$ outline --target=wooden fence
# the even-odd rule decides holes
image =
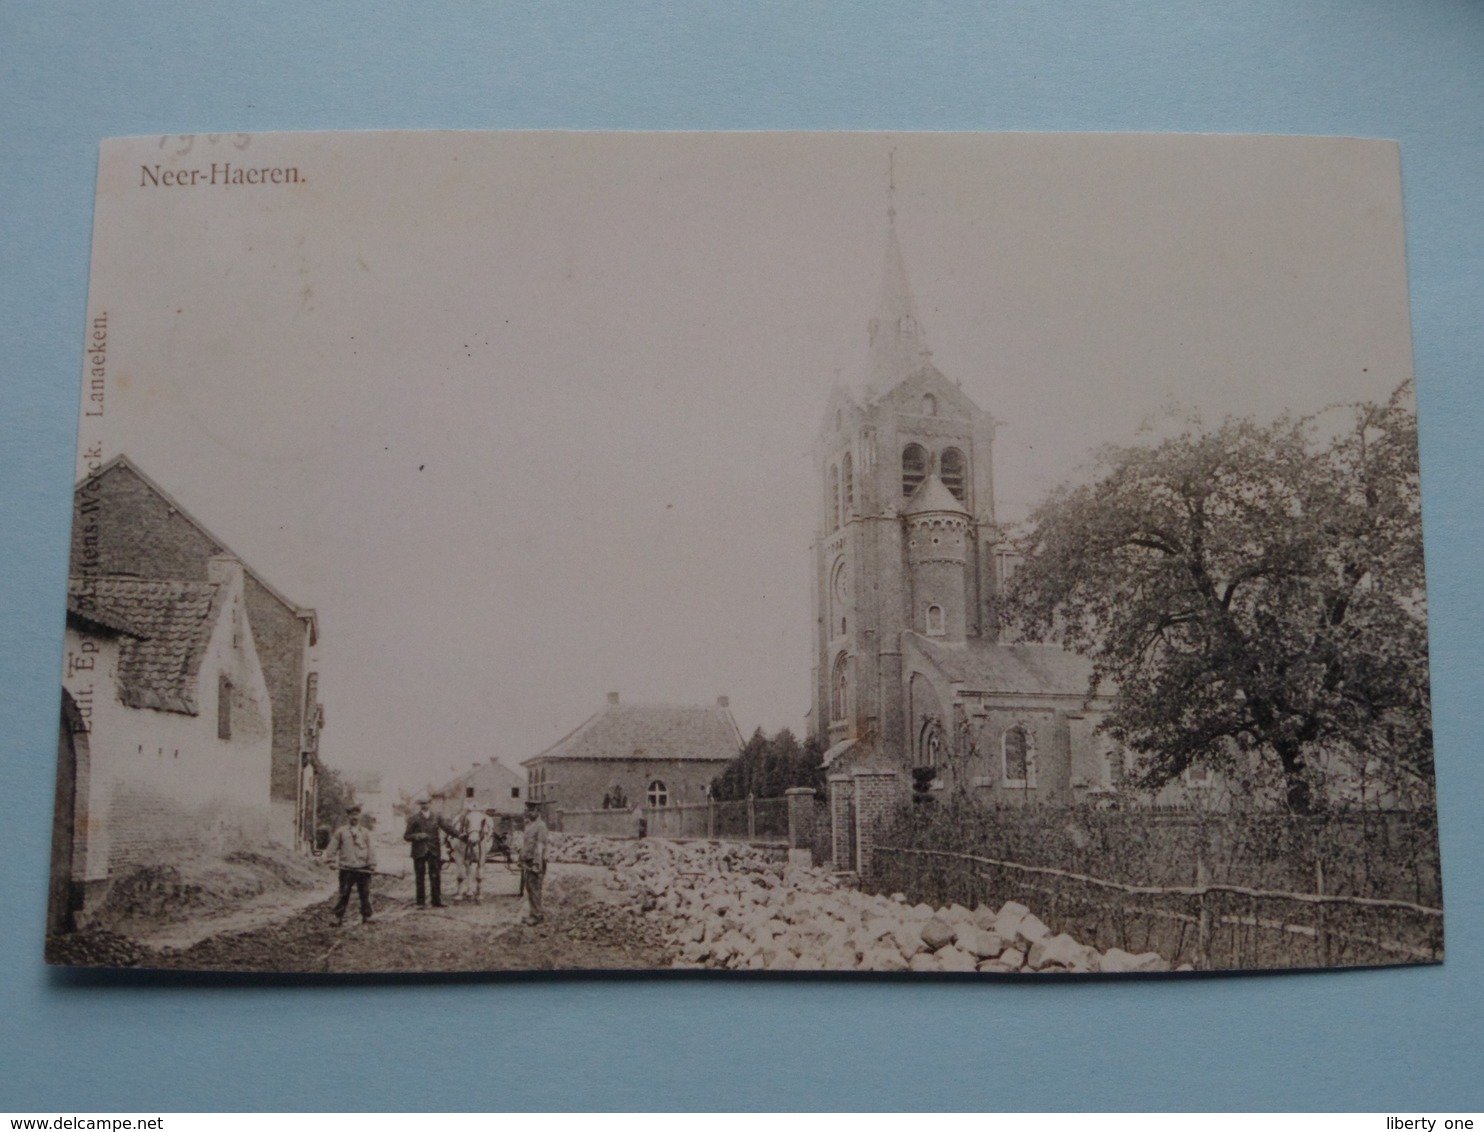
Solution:
[[[1198,969],[1289,968],[1379,965],[1443,960],[1442,909],[1407,901],[1325,893],[1322,868],[1316,868],[1314,892],[1273,891],[1209,881],[1198,858],[1195,883],[1182,886],[1133,885],[1046,866],[1036,866],[959,852],[877,845],[873,875],[862,882],[873,891],[905,893],[909,899],[937,905],[1020,902],[1030,907],[1048,926],[1104,950],[1115,946],[1131,952],[1157,951],[1176,965],[1187,963]]]
[[[661,838],[731,840],[766,845],[787,845],[789,840],[788,807],[785,797],[650,807],[643,807],[644,835]],[[620,838],[638,837],[639,821],[633,810],[561,810],[555,818],[556,827],[566,833],[589,834]]]

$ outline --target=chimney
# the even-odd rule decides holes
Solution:
[[[729,709],[729,697],[725,695],[721,695],[716,698],[717,706],[723,709]]]
[[[218,555],[209,558],[206,564],[207,580],[211,583],[221,585],[229,592],[240,592],[243,585],[243,568],[239,559],[229,555]]]
[[[611,705],[617,705],[619,702],[619,693],[615,691],[607,693],[607,702]]]
[[[229,607],[232,621],[232,648],[241,649],[246,635],[245,614],[244,569],[239,559],[229,555],[217,555],[206,559],[207,580],[219,587],[215,600],[220,603],[216,608]]]

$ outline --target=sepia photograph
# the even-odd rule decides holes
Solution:
[[[82,374],[45,956],[59,966],[290,973],[602,970],[1036,977],[1366,967],[1443,962],[1443,926],[1414,382],[1398,146],[1375,139],[1188,134],[595,133],[530,131],[183,135],[109,140],[101,145]]]

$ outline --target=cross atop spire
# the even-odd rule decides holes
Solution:
[[[887,241],[882,290],[876,313],[868,325],[869,355],[866,383],[867,397],[873,397],[891,388],[929,362],[931,355],[926,343],[907,276],[895,226],[895,150],[889,154],[888,219]]]

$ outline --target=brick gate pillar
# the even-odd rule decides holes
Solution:
[[[787,802],[789,861],[791,865],[812,865],[812,851],[815,789],[806,787],[796,787],[785,790]]]
[[[856,871],[863,877],[870,875],[872,868],[872,852],[877,829],[888,816],[898,800],[897,771],[888,769],[858,768],[853,771],[855,812]]]
[[[832,866],[836,872],[848,872],[854,869],[854,802],[855,782],[847,773],[828,776],[831,828]]]

